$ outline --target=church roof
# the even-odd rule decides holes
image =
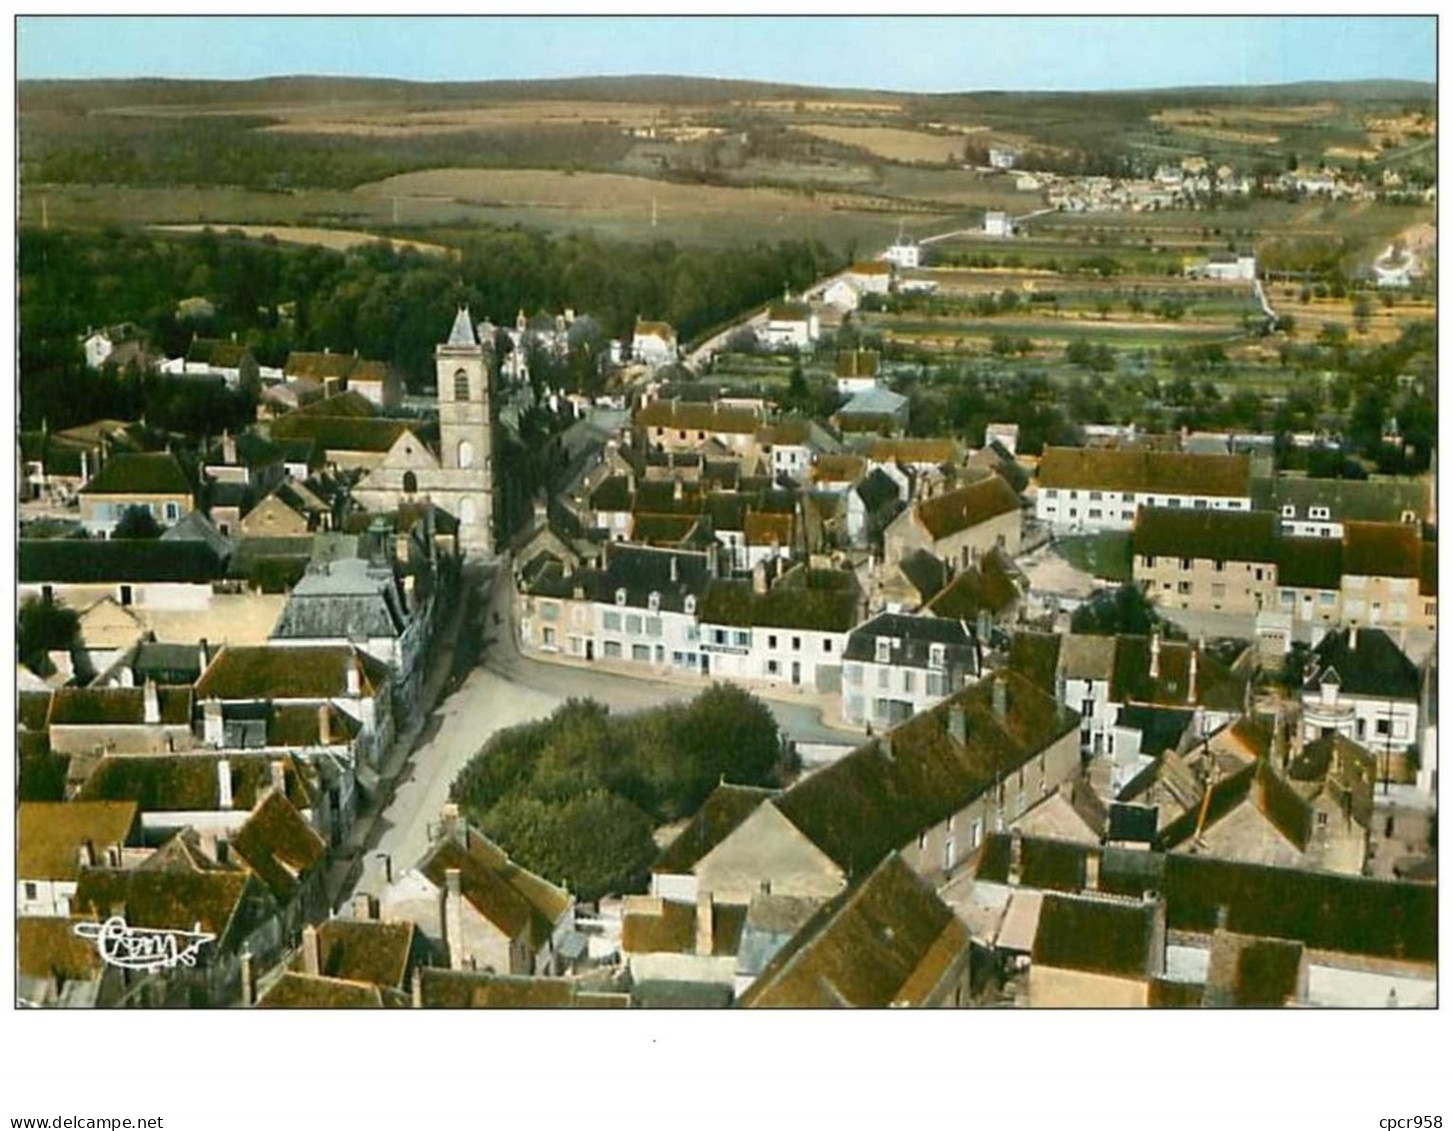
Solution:
[[[452,346],[473,346],[478,344],[473,327],[469,312],[467,307],[461,307],[457,313],[446,344]]]

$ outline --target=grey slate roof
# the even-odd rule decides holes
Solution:
[[[1391,638],[1380,629],[1362,628],[1357,630],[1356,647],[1352,647],[1352,630],[1345,629],[1328,634],[1314,650],[1304,687],[1314,689],[1320,686],[1324,673],[1335,671],[1342,693],[1380,698],[1417,701],[1420,683],[1417,669]]]
[[[293,589],[271,634],[273,639],[347,639],[354,635],[373,637],[398,637],[405,631],[407,620],[391,570],[371,567],[365,560],[353,558],[332,562],[326,568],[309,570]]]
[[[844,659],[873,663],[876,652],[876,639],[881,636],[889,637],[894,642],[891,651],[892,665],[928,669],[931,644],[945,645],[945,669],[962,669],[972,675],[978,672],[977,653],[973,631],[959,621],[927,616],[915,616],[885,612],[877,615],[855,629],[849,636],[844,652]]]

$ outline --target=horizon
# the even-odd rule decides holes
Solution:
[[[740,16],[205,17],[19,16],[16,25],[17,79],[22,82],[103,80],[252,82],[283,79],[354,79],[428,84],[573,81],[660,77],[924,95],[987,93],[1097,93],[1367,82],[1436,83],[1436,16],[1236,16],[1101,17],[1053,16]],[[672,59],[671,68],[641,72],[607,65],[622,38],[649,38],[655,57]],[[206,49],[221,38],[229,44],[226,53]]]

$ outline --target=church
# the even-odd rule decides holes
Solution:
[[[432,502],[458,519],[460,550],[471,558],[494,556],[494,440],[491,396],[495,361],[492,344],[479,339],[467,308],[459,309],[447,340],[435,349],[439,435],[438,452],[433,451],[410,430],[402,432],[382,460],[354,487],[353,497],[369,511],[389,512],[404,504]]]

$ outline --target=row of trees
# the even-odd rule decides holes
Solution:
[[[612,717],[605,706],[589,700],[571,700],[546,720],[498,732],[463,769],[451,788],[451,796],[479,826],[524,866],[563,883],[582,899],[593,900],[605,894],[643,890],[656,849],[652,827],[693,814],[718,782],[765,786],[781,785],[789,769],[775,720],[762,702],[736,686],[718,683],[690,702],[625,717]]]

